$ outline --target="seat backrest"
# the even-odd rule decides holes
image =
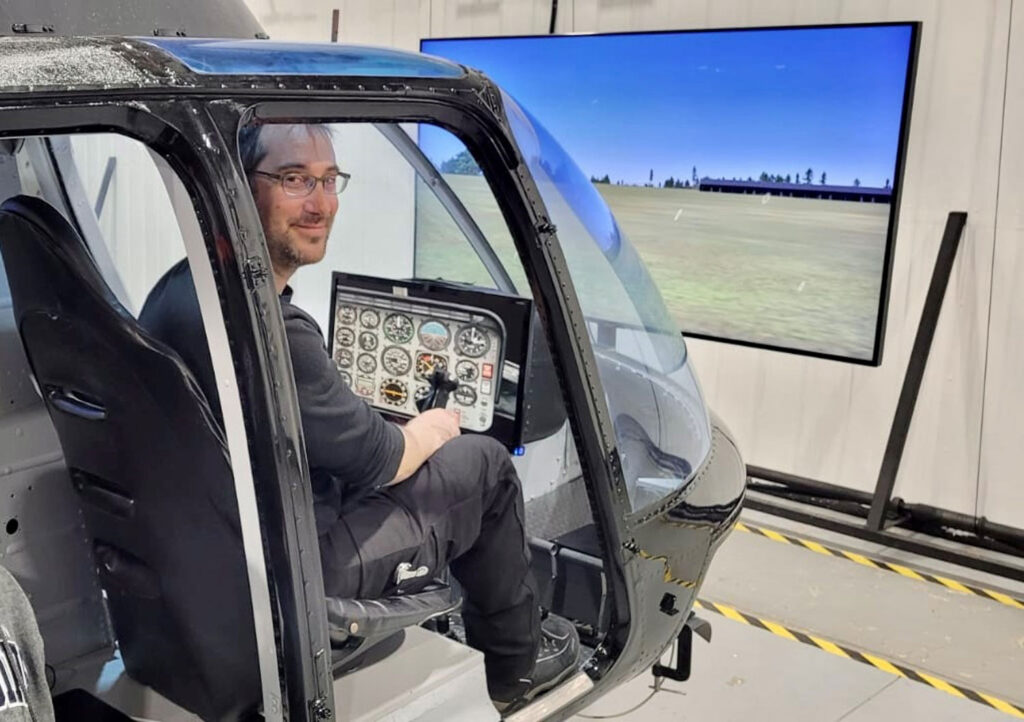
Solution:
[[[71,479],[78,492],[126,670],[130,676],[205,719],[235,719],[252,710],[261,699],[251,602],[232,474],[222,434],[194,378],[174,352],[148,336],[107,287],[81,238],[60,213],[40,199],[19,195],[0,205],[0,246],[9,281],[15,316],[29,362],[59,437]]]

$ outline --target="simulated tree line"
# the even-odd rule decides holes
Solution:
[[[772,174],[762,171],[760,175],[756,180],[749,175],[745,180],[749,182],[798,184],[808,185],[813,184],[815,177],[815,171],[811,167],[802,173],[790,174]],[[699,178],[696,166],[693,166],[690,179],[669,177],[661,183],[659,187],[670,188],[689,188],[699,186]],[[612,184],[609,174],[600,177],[590,176],[591,183]],[[818,184],[827,185],[827,171],[822,171],[818,180]],[[861,181],[856,177],[851,184],[855,187],[861,187]],[[653,168],[649,174],[649,186],[653,186]],[[891,179],[886,179],[884,188],[891,188]],[[733,177],[732,181],[743,181],[743,178]],[[618,181],[616,185],[622,185],[622,181]]]
[[[464,150],[442,163],[440,169],[443,174],[481,175],[482,171],[468,151]],[[762,171],[756,182],[767,183],[779,183],[809,185],[814,183],[815,173],[812,167],[803,172],[790,175],[772,174]],[[669,177],[659,185],[664,188],[694,188],[700,185],[697,167],[693,165],[689,179]],[[589,181],[596,184],[613,184],[608,173],[600,177],[592,175]],[[827,185],[827,172],[823,170],[818,178],[818,184]],[[650,169],[648,187],[654,187],[654,170]],[[851,184],[855,187],[861,187],[861,181],[856,177]],[[884,188],[891,188],[890,179],[886,179]],[[747,176],[746,182],[755,182],[753,177]],[[732,177],[732,181],[742,181],[742,178]],[[616,181],[615,185],[623,185],[622,181]]]

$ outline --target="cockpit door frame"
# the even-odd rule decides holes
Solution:
[[[445,96],[443,100],[413,97],[408,93],[396,98],[366,97],[342,92],[337,100],[322,98],[296,100],[253,98],[244,121],[432,123],[453,133],[465,143],[483,170],[517,245],[548,340],[573,421],[572,426],[602,544],[608,574],[611,620],[605,642],[594,657],[592,672],[599,677],[614,662],[629,637],[631,601],[634,589],[624,573],[624,559],[630,555],[623,544],[624,521],[630,509],[612,426],[585,321],[574,292],[572,279],[541,196],[511,138],[504,116],[466,96]],[[218,119],[222,136],[237,132],[235,108]],[[257,218],[245,232],[260,233]]]
[[[410,81],[394,93],[389,85],[372,93],[349,82],[330,91],[280,83],[273,87],[136,91],[131,98],[122,93],[55,94],[43,102],[63,101],[64,106],[0,110],[0,133],[18,134],[114,130],[135,137],[161,153],[186,181],[202,222],[235,360],[256,477],[278,482],[256,485],[276,617],[285,706],[291,719],[312,719],[333,709],[322,583],[302,436],[287,347],[259,219],[238,161],[237,130],[250,111],[258,120],[429,122],[455,133],[474,154],[491,186],[515,240],[554,357],[598,529],[608,579],[610,626],[587,671],[609,685],[636,671],[635,651],[642,640],[632,640],[631,610],[643,608],[642,590],[651,571],[638,563],[626,523],[630,510],[614,433],[587,328],[556,233],[539,192],[513,141],[497,91],[480,92],[487,80],[475,74],[452,89],[432,87],[437,81]],[[616,665],[623,650],[632,650],[621,665]],[[575,703],[558,714],[575,712]]]
[[[293,392],[282,391],[274,375],[282,358],[288,361],[281,323],[264,322],[269,308],[277,307],[273,287],[264,290],[261,308],[246,284],[260,255],[265,253],[261,237],[248,237],[239,232],[231,208],[244,186],[230,162],[219,161],[227,153],[202,104],[183,99],[150,102],[145,108],[118,98],[84,100],[70,93],[61,106],[35,103],[0,108],[0,136],[36,136],[90,132],[116,132],[141,141],[168,161],[187,188],[204,234],[204,247],[196,256],[209,259],[209,284],[196,277],[201,302],[222,309],[223,352],[229,352],[235,368],[227,379],[218,378],[236,486],[252,596],[263,693],[263,713],[266,719],[318,720],[333,714],[329,645],[317,540],[310,514],[295,513],[312,509],[305,469],[295,448],[302,443]],[[295,504],[292,496],[299,496],[305,504]]]

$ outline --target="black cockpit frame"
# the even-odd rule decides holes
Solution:
[[[471,74],[437,88],[438,80],[407,79],[370,88],[357,80],[285,78],[231,78],[225,89],[217,77],[189,88],[90,89],[88,95],[76,90],[0,93],[0,136],[48,135],[81,132],[118,132],[141,141],[164,157],[185,181],[206,239],[232,346],[249,439],[276,616],[275,632],[281,646],[282,680],[290,715],[303,708],[312,720],[315,707],[328,701],[331,682],[321,580],[315,530],[309,522],[312,503],[288,352],[273,285],[267,281],[268,262],[259,219],[239,167],[236,135],[240,124],[254,120],[429,122],[452,131],[468,145],[492,184],[523,260],[572,418],[581,463],[600,519],[606,560],[621,560],[620,522],[628,508],[607,411],[596,380],[596,365],[586,337],[586,326],[574,296],[561,294],[572,283],[542,202],[509,137],[496,90],[480,76]],[[611,620],[603,666],[608,667],[629,636],[629,587],[621,569],[608,569]]]
[[[662,649],[649,641],[673,639],[685,620],[671,615],[631,615],[651,607],[650,591],[659,594],[670,563],[643,550],[659,550],[658,533],[649,523],[662,517],[688,493],[682,489],[641,519],[631,513],[613,427],[586,325],[556,233],[537,187],[516,147],[497,88],[485,77],[469,69],[458,79],[197,75],[158,48],[126,39],[110,39],[137,67],[170,69],[167,82],[131,87],[12,89],[0,93],[0,137],[112,131],[138,139],[165,158],[185,182],[204,235],[231,347],[248,436],[273,608],[284,705],[291,719],[316,719],[333,709],[327,624],[307,465],[289,355],[259,218],[238,160],[237,130],[247,122],[310,122],[431,123],[458,136],[477,160],[499,203],[521,259],[552,355],[590,500],[607,583],[608,628],[586,671],[603,686],[616,684],[652,664]],[[719,523],[693,533],[693,549],[708,550],[723,525]],[[588,698],[581,698],[557,712],[561,719],[579,710]],[[706,567],[707,553],[696,558],[695,581]]]

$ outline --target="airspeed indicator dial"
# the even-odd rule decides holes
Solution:
[[[412,359],[409,353],[400,347],[396,346],[391,346],[384,349],[382,356],[382,364],[384,369],[390,374],[394,376],[403,376],[407,374],[412,366]]]
[[[486,330],[476,325],[469,325],[460,330],[456,338],[456,347],[461,354],[471,358],[479,358],[485,354],[490,350],[491,342],[490,338]]]

